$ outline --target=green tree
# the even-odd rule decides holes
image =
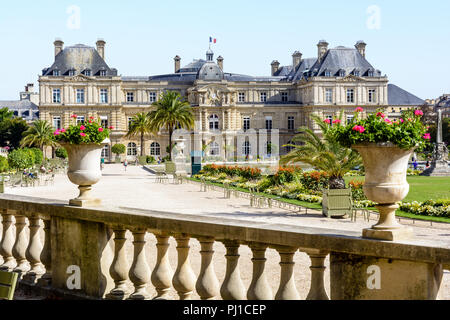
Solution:
[[[122,144],[116,144],[114,145],[113,145],[111,149],[112,153],[116,154],[117,156],[121,154],[124,154],[126,151],[126,146]]]
[[[34,153],[34,157],[35,163],[33,163],[39,165],[43,163],[43,151],[41,149],[37,148],[31,148],[30,150]]]
[[[8,159],[2,156],[0,156],[0,172],[5,173],[3,172],[7,172],[9,168]]]
[[[39,148],[43,151],[46,146],[51,146],[53,147],[57,145],[54,139],[53,132],[53,128],[47,121],[41,120],[36,120],[23,135],[25,135],[21,142],[21,147],[29,147],[34,146]]]
[[[68,158],[68,154],[66,149],[64,148],[57,148],[55,151],[55,156],[59,158],[66,159]]]
[[[172,150],[172,135],[178,125],[186,129],[192,129],[194,125],[194,119],[193,110],[189,103],[183,100],[178,92],[170,91],[166,91],[158,101],[153,103],[156,108],[156,110],[150,112],[149,114],[151,126],[155,131],[159,131],[160,129],[165,128],[169,131],[169,150]],[[169,160],[171,160],[171,152],[169,155]]]
[[[8,119],[12,119],[14,115],[14,113],[7,108],[6,107],[1,109],[0,110],[0,122],[4,122],[3,121]]]
[[[20,142],[22,139],[24,133],[29,127],[27,123],[23,119],[17,118],[10,119],[6,118],[2,121],[0,121],[0,145],[4,147],[8,146],[12,149],[20,148]]]
[[[140,136],[141,156],[144,156],[145,151],[144,144],[144,140],[145,134],[151,133],[154,132],[152,125],[147,113],[138,113],[132,118],[129,130],[126,136],[127,137],[133,137]]]
[[[13,168],[20,170],[33,167],[35,161],[34,157],[34,153],[28,149],[16,149],[14,150],[8,154],[8,162],[10,167]]]
[[[345,189],[345,182],[343,178],[346,173],[362,163],[359,153],[351,149],[342,147],[334,138],[330,131],[331,126],[315,115],[312,115],[311,118],[320,128],[322,132],[322,138],[316,134],[310,128],[301,128],[302,133],[294,137],[293,142],[299,142],[299,145],[288,145],[294,149],[291,152],[281,158],[281,165],[292,164],[298,162],[309,164],[315,168],[327,172],[330,176],[329,185],[331,189]]]

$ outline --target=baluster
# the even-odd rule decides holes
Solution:
[[[214,252],[213,248],[214,242],[214,238],[199,238],[201,246],[201,268],[199,276],[196,283],[196,290],[202,300],[213,300],[219,293],[219,283],[216,276],[214,269],[214,265],[212,260]]]
[[[134,250],[134,256],[133,263],[130,269],[129,274],[130,280],[133,282],[135,289],[134,293],[130,297],[130,299],[135,300],[146,300],[150,299],[150,294],[147,292],[146,287],[150,280],[151,274],[146,258],[145,249],[146,240],[145,239],[146,234],[146,230],[135,230],[133,232],[134,242],[133,240]]]
[[[28,241],[26,233],[26,228],[25,228],[27,224],[25,216],[20,214],[15,214],[16,237],[12,252],[17,262],[17,267],[12,271],[19,273],[20,279],[29,269],[30,271],[30,266],[26,258],[26,250],[28,246]]]
[[[309,300],[329,300],[329,299],[325,290],[324,283],[324,275],[325,267],[324,263],[325,259],[328,254],[328,252],[317,250],[311,251],[313,250],[308,250],[304,252],[306,252],[309,256],[311,260],[311,287],[308,295],[306,299]]]
[[[190,247],[189,244],[190,236],[181,235],[175,237],[177,242],[178,262],[177,268],[172,281],[174,287],[178,293],[181,300],[190,300],[192,295],[195,288],[196,278],[194,273],[190,265],[189,256],[189,251]]]
[[[27,282],[32,284],[36,283],[38,279],[42,277],[45,272],[44,266],[41,261],[41,255],[43,248],[40,237],[41,225],[41,219],[37,216],[30,216],[29,221],[30,239],[28,247],[26,251],[26,257],[30,263],[31,267],[30,271],[23,277]]]
[[[2,240],[0,246],[0,253],[2,254],[4,262],[0,267],[0,270],[5,271],[12,271],[16,265],[16,262],[12,254],[12,250],[14,243],[13,217],[12,214],[8,214],[5,209],[4,211],[3,209],[2,218],[3,229],[2,234]]]
[[[157,292],[157,297],[154,299],[167,299],[167,296],[172,284],[173,271],[170,265],[168,252],[169,244],[169,236],[165,234],[155,234],[157,241],[156,248],[157,246],[157,261],[151,277],[151,280]]]
[[[52,277],[51,251],[51,220],[44,220],[44,226],[45,240],[43,248],[41,254],[41,260],[45,267],[45,273],[38,281],[38,285],[43,286],[50,286]]]
[[[268,283],[265,273],[265,261],[266,263],[265,253],[267,248],[267,244],[255,243],[251,243],[250,247],[253,253],[252,264],[253,262],[253,270],[252,281],[248,290],[247,295],[248,300],[273,300],[273,294],[271,289]]]
[[[295,286],[294,271],[295,262],[293,261],[294,255],[297,249],[290,247],[278,247],[277,250],[280,256],[281,275],[279,288],[276,295],[275,300],[299,300],[300,298],[299,294]]]
[[[115,287],[106,297],[107,299],[116,300],[121,300],[126,299],[130,292],[127,286],[128,276],[129,267],[126,254],[126,236],[126,230],[122,229],[114,230],[115,238],[114,237],[115,248],[115,252],[113,261],[110,268],[110,274],[113,279],[115,283]]]
[[[223,300],[245,300],[246,297],[245,292],[245,288],[243,283],[241,279],[239,267],[239,246],[240,248],[239,242],[235,241],[223,241],[227,251],[225,256],[227,261],[226,273],[225,278],[220,291]]]

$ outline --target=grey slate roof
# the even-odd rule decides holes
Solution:
[[[105,61],[100,56],[95,48],[80,44],[77,45],[64,48],[55,58],[54,64],[49,68],[43,70],[43,76],[52,75],[54,70],[59,70],[61,76],[68,75],[70,69],[74,69],[76,70],[75,74],[79,74],[90,68],[92,76],[99,75],[100,70],[106,70],[106,76],[117,76],[117,70],[109,68]]]
[[[425,101],[412,94],[401,88],[393,84],[388,84],[388,104],[391,105],[396,106],[394,105],[403,106],[418,106],[422,105],[426,102]]]
[[[0,109],[3,108],[7,108],[12,111],[13,111],[16,116],[19,116],[28,121],[33,121],[39,118],[39,110],[38,106],[30,101],[25,99],[26,100],[6,101],[0,101]]]

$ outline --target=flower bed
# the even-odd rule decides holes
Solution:
[[[419,202],[415,201],[410,203],[401,203],[400,208],[402,211],[418,215],[440,217],[445,217],[450,218],[450,199],[445,199],[443,200],[429,200],[425,202]]]

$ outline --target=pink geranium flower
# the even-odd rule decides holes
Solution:
[[[332,123],[331,122],[330,119],[325,119],[324,122],[328,124]]]
[[[54,133],[54,136],[58,136],[60,133],[59,129],[58,131],[57,129]]]
[[[385,118],[385,114],[381,112],[378,112],[377,115],[377,117]]]
[[[71,117],[71,118],[75,118],[76,120],[77,116],[76,113],[75,115],[74,113]]]
[[[363,112],[364,111],[363,108],[359,107],[357,108],[356,108],[355,112]]]
[[[112,130],[115,128],[112,126],[110,126],[109,129]]]
[[[424,114],[422,110],[415,110],[414,114],[417,116],[423,116],[423,114]]]
[[[334,120],[332,123],[335,124],[340,124],[341,122],[341,120],[339,119]]]
[[[87,128],[83,125],[81,125],[80,128],[81,131],[85,130]]]
[[[83,137],[87,136],[86,135],[86,134],[82,132],[79,134]]]
[[[385,121],[386,123],[391,124],[392,124],[392,121],[390,119],[386,118]]]
[[[99,132],[103,132],[105,130],[101,127],[99,128],[98,129]]]
[[[430,133],[426,133],[423,137],[423,139],[428,140],[432,139],[431,138],[431,137]]]
[[[89,118],[92,120],[95,118],[92,116]]]
[[[401,117],[400,122],[403,123],[404,123],[404,121]]]
[[[365,132],[365,128],[362,126],[358,126],[358,125],[352,128],[354,129],[351,130],[356,131],[361,133]]]

